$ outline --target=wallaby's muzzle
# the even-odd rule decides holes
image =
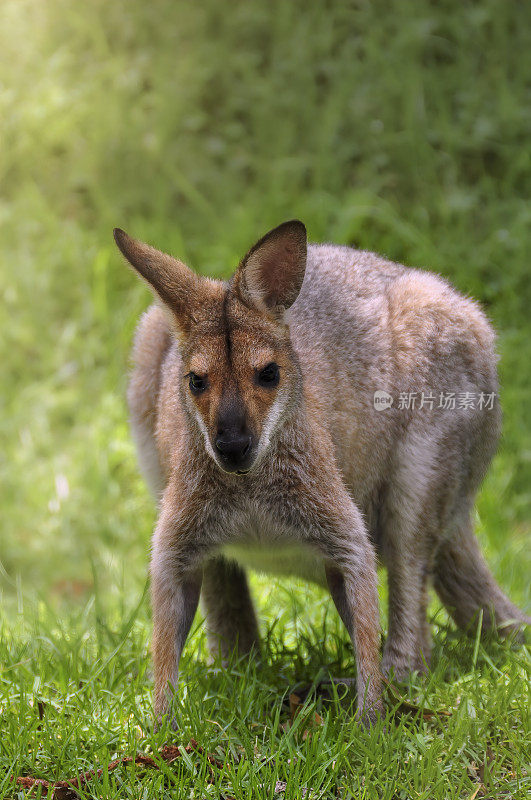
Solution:
[[[215,444],[216,454],[223,469],[229,472],[236,472],[240,474],[249,470],[252,465],[254,457],[252,450],[252,435],[239,433],[231,434],[224,432],[216,437]]]
[[[213,447],[217,462],[224,471],[241,474],[249,471],[255,459],[256,450],[253,446],[254,442],[248,423],[243,399],[234,387],[232,389],[224,392],[218,410],[218,417],[216,434],[213,443]]]

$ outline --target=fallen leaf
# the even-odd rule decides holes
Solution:
[[[302,731],[302,739],[305,740],[310,736],[313,730],[323,724],[324,719],[316,712],[309,714],[303,719],[298,728],[299,732]],[[290,718],[288,722],[282,724],[281,727],[284,732],[288,731],[300,713],[303,705],[302,699],[297,692],[292,692],[289,696]]]
[[[139,765],[152,769],[160,769],[159,765],[155,759],[144,754],[140,753],[133,756],[122,756],[110,762],[107,767],[87,771],[71,779],[63,781],[50,781],[30,776],[21,776],[16,778],[16,784],[27,789],[32,789],[40,786],[45,790],[53,789],[52,800],[76,800],[79,796],[76,790],[82,788],[92,779],[101,777],[105,772],[109,773],[115,770],[118,766],[132,764]],[[159,752],[159,756],[165,761],[170,763],[181,757],[183,751],[187,754],[197,753],[205,754],[205,750],[192,738],[189,745],[185,748],[172,744],[164,745]],[[210,754],[206,754],[207,760],[211,767],[221,768],[221,762]]]
[[[299,712],[301,707],[302,703],[301,697],[296,693],[291,693],[289,696],[290,718],[292,724]]]

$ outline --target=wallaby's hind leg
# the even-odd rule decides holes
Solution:
[[[383,673],[403,681],[413,669],[423,673],[429,665],[431,653],[431,635],[427,619],[427,594],[428,575],[427,560],[420,557],[410,548],[390,545],[387,550],[389,599],[388,608],[388,636],[385,644],[382,665]]]
[[[223,660],[227,660],[235,649],[241,654],[249,653],[253,648],[259,649],[260,642],[258,626],[245,572],[233,561],[217,556],[204,564],[202,590],[202,602],[205,610],[208,638],[211,651],[214,656],[220,654]]]
[[[405,679],[411,670],[425,671],[430,662],[431,648],[431,636],[426,616],[428,597],[427,592],[431,561],[430,547],[432,522],[426,515],[426,474],[430,471],[417,469],[415,453],[418,447],[417,441],[412,436],[410,441],[404,442],[397,453],[397,467],[383,504],[380,522],[382,529],[382,554],[388,571],[388,635],[384,650],[382,666],[384,674],[393,675],[399,680]]]
[[[482,611],[482,628],[484,632],[495,627],[502,636],[513,635],[526,624],[530,624],[531,620],[508,599],[497,584],[483,558],[473,530],[472,515],[468,510],[454,525],[447,538],[442,540],[436,554],[435,562],[434,585],[439,596],[458,626],[463,629],[474,630]]]
[[[415,669],[420,672],[427,672],[430,666],[432,646],[432,638],[431,627],[428,619],[429,589],[431,574],[431,569],[427,560],[423,565],[423,569],[418,621],[417,654],[414,664]]]

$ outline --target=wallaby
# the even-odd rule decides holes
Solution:
[[[482,613],[482,628],[496,627],[505,635],[527,620],[500,590],[482,558],[473,530],[473,500],[498,443],[500,420],[493,331],[479,307],[435,275],[398,265],[368,252],[328,244],[307,246],[305,226],[296,219],[273,229],[251,248],[228,283],[200,277],[179,261],[115,229],[119,249],[160,300],[144,314],[137,330],[128,396],[133,431],[146,480],[161,504],[152,544],[151,573],[156,713],[159,719],[170,712],[180,656],[202,593],[210,647],[225,657],[236,647],[243,653],[259,647],[259,632],[244,568],[299,575],[327,586],[354,645],[357,668],[358,715],[370,723],[381,710],[381,691],[376,554],[387,567],[389,588],[389,631],[383,654],[383,672],[401,678],[430,664],[430,633],[426,617],[429,578],[458,625],[466,629]]]

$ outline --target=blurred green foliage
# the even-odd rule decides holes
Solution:
[[[2,146],[0,150],[1,324],[0,362],[2,366],[0,475],[3,489],[2,562],[10,577],[43,591],[66,580],[91,582],[90,564],[99,571],[127,562],[127,574],[142,575],[153,512],[137,473],[127,427],[124,391],[128,349],[137,316],[150,297],[125,268],[112,244],[111,229],[117,224],[177,255],[207,274],[228,276],[247,247],[269,227],[296,215],[306,222],[312,239],[347,243],[440,272],[483,302],[499,330],[505,423],[504,442],[480,502],[484,536],[500,560],[501,578],[522,592],[524,537],[529,531],[531,438],[529,420],[530,190],[529,5],[516,2],[397,2],[237,2],[165,0],[72,3],[67,0],[8,0],[2,4],[0,95]]]
[[[2,0],[0,28],[0,478],[2,505],[0,536],[0,708],[5,734],[0,745],[0,796],[11,796],[10,772],[38,772],[61,777],[109,760],[120,748],[134,753],[138,736],[150,727],[146,602],[135,611],[145,583],[148,541],[156,512],[136,468],[124,401],[128,353],[136,321],[150,294],[123,265],[110,233],[116,224],[181,258],[208,275],[228,276],[250,243],[287,217],[303,218],[314,241],[330,240],[380,252],[393,259],[439,272],[481,301],[498,329],[505,435],[478,502],[477,532],[499,582],[521,606],[529,602],[531,506],[530,336],[530,254],[531,4],[514,0],[290,0],[201,0],[113,0]],[[445,728],[416,721],[388,729],[389,746],[330,714],[321,733],[299,744],[281,728],[278,695],[295,676],[311,680],[324,662],[339,672],[352,669],[346,638],[334,614],[325,637],[329,603],[320,591],[259,578],[254,585],[270,625],[267,663],[207,674],[193,656],[204,651],[204,638],[197,628],[185,652],[183,729],[223,754],[232,735],[227,769],[213,795],[268,796],[263,788],[299,769],[285,797],[300,797],[300,785],[325,786],[344,797],[426,798],[476,797],[471,776],[479,764],[490,797],[502,786],[515,798],[526,797],[524,732],[528,691],[524,653],[478,648],[453,633],[437,610],[435,671],[426,687],[409,686],[411,697],[457,710]],[[103,778],[95,797],[140,797],[135,775],[123,781]],[[145,779],[143,797],[165,797],[162,774]],[[175,780],[187,797],[197,779],[182,767]],[[45,701],[49,723],[39,734],[34,707]],[[278,755],[263,771],[256,749]],[[497,754],[487,764],[487,743]]]

